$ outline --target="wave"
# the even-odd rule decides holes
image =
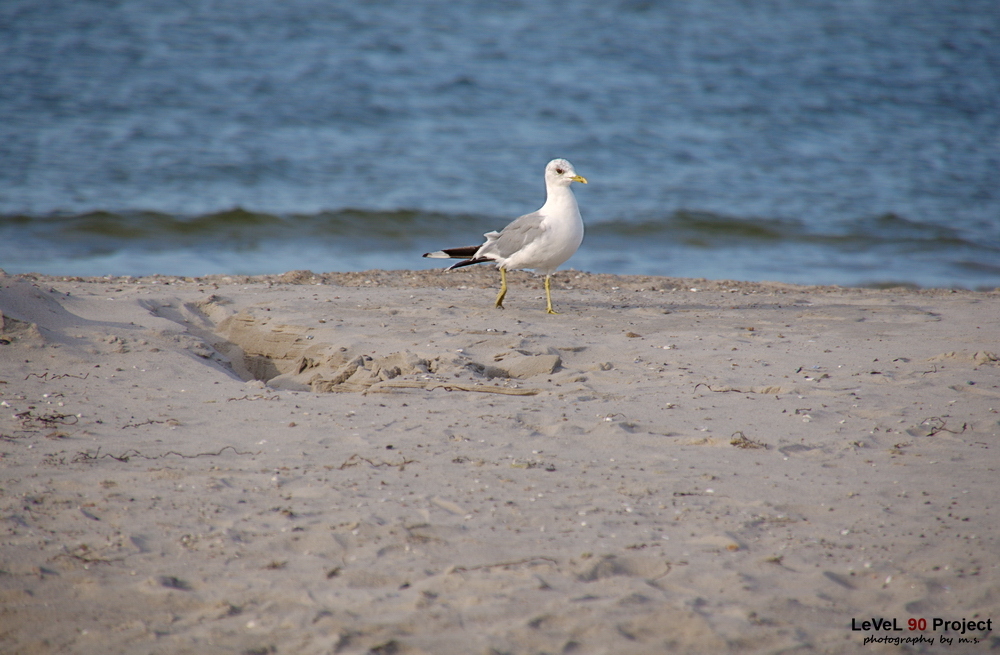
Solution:
[[[9,240],[27,237],[56,243],[69,241],[80,245],[84,242],[164,248],[193,246],[208,240],[228,242],[233,248],[263,240],[294,240],[319,237],[336,237],[405,244],[428,239],[478,240],[482,232],[502,227],[506,219],[466,214],[453,214],[405,209],[386,211],[346,209],[305,214],[271,214],[237,208],[191,217],[151,211],[94,211],[76,214],[58,213],[41,216],[18,214],[0,215],[0,230]],[[963,247],[1000,253],[1000,240],[980,234],[973,236],[947,225],[914,221],[889,213],[831,225],[824,232],[797,220],[766,218],[743,218],[702,211],[680,210],[661,216],[587,223],[588,238],[613,241],[626,240],[665,242],[696,248],[728,247],[741,243],[773,244],[777,242],[802,243],[849,248],[860,247],[869,248],[886,244],[942,248]]]
[[[420,267],[428,264],[419,255],[436,248],[475,245],[486,231],[501,228],[508,219],[479,215],[432,212],[410,209],[387,211],[345,209],[303,214],[275,214],[235,208],[225,211],[189,216],[150,211],[97,211],[36,216],[21,214],[0,215],[0,268],[13,272],[146,274],[152,272],[278,272],[306,266],[320,270],[360,270],[373,267]],[[851,284],[886,279],[909,281],[925,286],[994,284],[1000,277],[1000,243],[995,226],[986,226],[973,235],[944,224],[922,222],[888,213],[817,227],[795,219],[743,217],[680,209],[666,214],[588,223],[585,245],[572,264],[595,272],[780,279],[805,283]]]
[[[185,216],[149,211],[94,211],[76,214],[60,213],[38,216],[20,214],[0,215],[0,229],[11,236],[27,236],[55,241],[67,239],[139,244],[143,242],[168,247],[185,246],[208,239],[232,241],[233,245],[263,239],[295,239],[322,236],[362,237],[378,239],[405,239],[413,236],[417,228],[427,233],[445,233],[457,223],[469,222],[467,217],[407,210],[380,212],[348,209],[307,214],[270,214],[235,208],[230,210],[194,216]]]
[[[823,232],[798,220],[765,218],[743,218],[702,211],[679,210],[664,217],[638,220],[619,220],[588,226],[588,235],[611,240],[625,240],[668,241],[688,247],[710,249],[747,245],[807,244],[832,248],[869,250],[886,246],[899,248],[928,250],[963,248],[1000,254],[1000,238],[984,239],[982,235],[971,236],[947,225],[914,221],[892,213],[883,214],[831,225]]]

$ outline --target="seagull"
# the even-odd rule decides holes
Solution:
[[[546,201],[539,210],[516,219],[499,232],[493,231],[485,234],[486,242],[481,245],[447,249],[423,254],[429,258],[450,258],[463,260],[450,266],[447,270],[487,262],[494,262],[501,273],[501,287],[494,306],[503,310],[503,301],[507,292],[506,270],[533,269],[536,273],[544,275],[548,314],[557,314],[552,305],[550,286],[551,274],[576,252],[583,240],[584,226],[575,197],[570,187],[573,182],[588,183],[585,178],[577,174],[569,160],[558,158],[549,162],[545,169]]]

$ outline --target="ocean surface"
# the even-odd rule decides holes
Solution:
[[[482,1],[182,0],[5,0],[0,3],[0,267],[9,273],[38,272],[56,275],[230,274],[442,267],[442,262],[420,258],[428,250],[479,243],[482,234],[542,205],[542,169],[552,157],[568,157],[591,184],[574,186],[587,226],[587,239],[567,267],[597,272],[852,285],[909,284],[927,287],[1000,287],[1000,4],[995,0],[674,0]]]

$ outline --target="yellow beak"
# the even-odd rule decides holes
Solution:
[[[581,182],[579,183],[588,184],[587,179],[579,175],[577,175],[571,178],[574,181]]]

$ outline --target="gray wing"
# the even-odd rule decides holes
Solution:
[[[543,218],[541,214],[536,212],[519,217],[509,224],[499,233],[493,232],[486,234],[488,241],[480,249],[476,256],[482,256],[492,254],[505,258],[509,257],[540,237],[544,231],[541,225]]]

